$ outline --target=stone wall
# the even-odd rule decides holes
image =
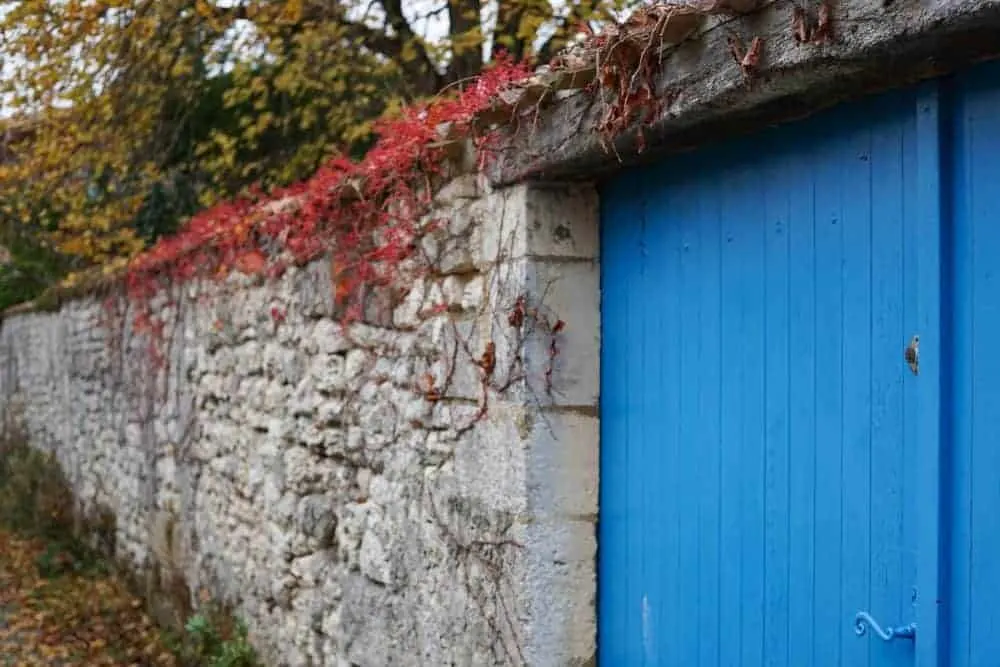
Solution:
[[[585,665],[594,661],[599,337],[596,194],[589,186],[522,186],[483,194],[470,176],[447,185],[438,199],[447,230],[425,244],[441,257],[439,276],[416,280],[407,298],[388,312],[375,299],[366,322],[342,330],[332,304],[329,262],[319,261],[264,282],[243,278],[168,288],[157,300],[156,311],[168,322],[160,343],[167,365],[159,372],[149,361],[149,339],[133,330],[124,299],[82,298],[53,311],[7,317],[0,333],[0,398],[8,424],[16,420],[35,446],[55,452],[74,486],[81,516],[114,516],[114,558],[145,580],[152,601],[183,606],[206,594],[230,604],[249,624],[252,639],[273,665]],[[507,320],[519,297],[567,325],[553,340],[529,320],[518,328]],[[496,369],[485,394],[477,359],[490,340],[496,345]]]

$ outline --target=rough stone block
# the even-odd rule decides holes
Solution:
[[[597,193],[593,186],[586,184],[567,184],[563,185],[535,185],[528,187],[525,199],[526,254],[534,257],[547,258],[557,257],[562,258],[596,259],[599,253],[599,202]]]
[[[527,484],[528,502],[533,511],[556,517],[566,517],[582,520],[588,517],[596,519],[598,507],[600,425],[595,410],[593,414],[551,410],[531,415],[532,419],[527,467]]]
[[[529,665],[573,665],[586,664],[593,659],[596,649],[596,576],[594,566],[597,544],[594,523],[535,520],[526,530],[525,542],[526,558],[522,593],[525,612],[526,658]]]
[[[597,259],[599,251],[599,204],[597,194],[592,186],[579,184],[559,185],[530,185],[516,186],[493,194],[476,202],[482,221],[482,261],[493,263],[521,259],[526,257],[555,258]]]
[[[567,406],[594,406],[598,404],[600,376],[598,360],[600,356],[600,305],[599,298],[600,270],[596,262],[541,262],[528,264],[529,290],[540,305],[540,311],[552,326],[561,319],[564,323],[562,330],[554,335],[555,355],[551,355],[553,338],[542,326],[529,339],[525,356],[529,367],[528,380],[533,395],[540,403]]]
[[[493,193],[477,201],[474,206],[475,215],[481,222],[481,238],[480,253],[477,259],[479,265],[489,265],[524,257],[527,253],[528,243],[525,215],[526,186],[517,186]]]
[[[528,409],[524,407],[494,404],[479,424],[459,441],[455,449],[455,467],[462,489],[463,496],[476,499],[494,510],[516,513],[526,509],[525,451],[526,439],[530,432]]]
[[[453,179],[443,186],[435,195],[435,202],[440,205],[445,206],[463,199],[473,199],[477,197],[479,193],[476,174],[466,174]]]

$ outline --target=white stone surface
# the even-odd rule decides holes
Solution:
[[[334,314],[327,261],[289,270],[280,280],[255,285],[245,280],[187,285],[170,296],[177,306],[159,313],[168,319],[167,368],[158,371],[148,365],[147,341],[126,326],[100,326],[103,302],[87,298],[64,305],[59,312],[27,314],[6,318],[0,331],[0,406],[9,425],[17,421],[36,447],[56,452],[86,513],[107,507],[115,517],[116,557],[139,572],[168,571],[228,602],[248,621],[253,640],[273,665],[535,665],[542,667],[591,664],[595,645],[595,520],[597,508],[599,315],[596,193],[585,186],[527,187],[480,195],[474,178],[463,178],[438,196],[448,232],[434,240],[446,270],[419,280],[392,313],[393,329],[357,323],[344,332]],[[567,324],[553,368],[551,392],[545,385],[549,340],[512,327],[507,318],[518,295]],[[491,340],[497,345],[497,369],[487,379],[475,363]],[[271,317],[272,307],[286,315],[280,324]]]

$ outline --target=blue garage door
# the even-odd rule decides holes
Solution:
[[[934,312],[939,265],[921,257],[937,250],[936,219],[920,213],[937,195],[922,163],[936,158],[921,142],[923,92],[913,91],[873,99],[782,128],[621,175],[603,189],[603,342],[600,570],[600,654],[603,665],[758,665],[817,666],[914,665],[916,643],[907,637],[883,642],[865,621],[859,638],[859,612],[885,627],[903,627],[917,620],[921,544],[936,537],[921,530],[923,493],[934,493],[921,466],[921,430],[939,397],[919,387],[927,372],[915,375],[904,359],[904,349]]]
[[[619,175],[602,187],[603,312],[599,647],[601,665],[915,667],[1000,665],[1000,410],[1000,65],[992,62],[956,76],[839,108],[811,119]],[[918,366],[911,370],[903,351],[919,335]]]

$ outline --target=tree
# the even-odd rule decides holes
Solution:
[[[561,48],[584,21],[605,20],[630,0],[586,0],[562,7],[542,0],[428,0],[405,3],[401,0],[95,0],[0,0],[0,55],[7,65],[0,86],[0,101],[8,106],[6,163],[0,162],[0,190],[21,192],[8,216],[43,230],[59,252],[92,263],[132,254],[198,208],[257,183],[265,188],[302,179],[334,154],[361,153],[371,139],[371,121],[401,105],[430,96],[473,77],[501,50],[518,59],[546,60]],[[52,230],[38,224],[35,211],[40,200],[58,221]]]
[[[72,268],[73,259],[62,256],[49,246],[42,235],[38,234],[38,228],[30,229],[1,212],[11,208],[10,203],[17,194],[0,198],[0,310],[21,302],[33,299],[41,294],[46,288]],[[43,211],[36,209],[34,219],[42,222],[46,217]]]

